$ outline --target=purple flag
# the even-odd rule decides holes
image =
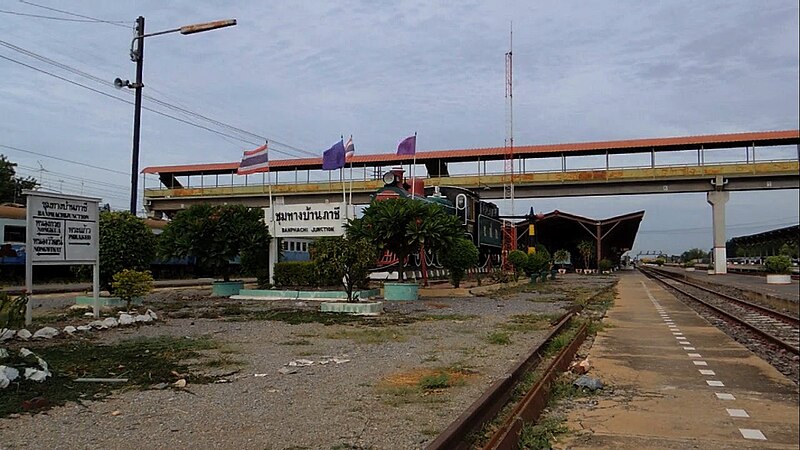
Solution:
[[[335,144],[328,150],[324,151],[322,161],[322,170],[333,170],[341,168],[345,166],[345,150],[343,140],[341,140]]]
[[[397,149],[397,155],[414,155],[416,146],[416,135],[407,138],[400,142]]]

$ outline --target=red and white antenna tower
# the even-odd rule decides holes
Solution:
[[[505,55],[505,74],[506,122],[506,136],[504,146],[505,150],[504,167],[504,188],[503,199],[510,199],[511,216],[515,215],[514,198],[514,149],[513,126],[513,62],[512,58],[513,40],[513,22],[510,29],[509,51]],[[517,248],[516,227],[512,220],[505,220],[503,224],[502,259],[502,267],[507,270],[511,268],[508,259],[508,254]]]

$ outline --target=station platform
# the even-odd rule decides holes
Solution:
[[[767,284],[765,275],[752,275],[733,273],[722,274],[718,275],[714,274],[709,274],[704,270],[687,271],[683,268],[668,266],[663,266],[658,269],[665,270],[697,280],[707,284],[718,284],[737,288],[738,289],[758,293],[768,297],[776,298],[786,300],[798,304],[800,301],[800,281],[792,279],[790,284]]]
[[[568,425],[572,432],[554,446],[561,449],[678,449],[691,448],[714,449],[766,448],[779,449],[797,449],[800,444],[798,409],[798,386],[767,363],[719,330],[654,282],[638,272],[620,273],[617,297],[604,322],[607,326],[598,334],[588,356],[593,366],[588,375],[600,378],[606,386],[591,402],[577,402],[568,415]]]

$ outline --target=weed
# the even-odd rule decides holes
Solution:
[[[559,416],[547,416],[534,425],[525,425],[520,433],[519,442],[519,447],[526,449],[548,449],[552,448],[551,442],[556,436],[568,432],[568,428],[564,422],[564,418]]]
[[[502,328],[507,331],[512,332],[518,332],[525,333],[535,331],[544,330],[549,328],[552,320],[559,316],[555,314],[524,314],[512,316],[510,322],[503,324]]]
[[[427,375],[420,379],[419,383],[419,387],[425,390],[429,390],[442,389],[447,388],[451,386],[451,382],[450,375],[444,372],[431,375]]]
[[[218,344],[209,338],[158,337],[128,340],[110,345],[96,345],[90,342],[74,340],[63,344],[34,348],[35,352],[47,362],[54,376],[43,383],[21,382],[5,390],[0,398],[0,417],[13,413],[22,412],[23,401],[38,397],[44,398],[49,406],[63,405],[69,402],[103,398],[120,386],[100,383],[76,383],[75,378],[128,378],[128,382],[122,387],[147,387],[157,383],[168,383],[176,381],[175,372],[193,384],[213,382],[214,378],[200,373],[193,373],[192,369],[218,365],[221,360],[209,359],[200,351],[217,349]],[[189,360],[200,361],[194,365],[188,364]],[[225,359],[226,364],[235,362]]]
[[[295,346],[304,345],[309,345],[313,344],[309,341],[305,339],[291,339],[293,340],[284,341],[279,343],[279,345]]]
[[[390,328],[377,329],[375,328],[358,328],[352,329],[340,330],[329,334],[326,338],[333,339],[349,339],[355,342],[365,344],[378,344],[391,341],[398,342],[405,342],[407,338],[406,334],[396,329]]]
[[[475,319],[479,317],[478,315],[454,314],[430,314],[422,316],[420,320],[427,321],[451,320],[456,321],[463,321]]]
[[[504,332],[492,332],[488,334],[486,339],[488,343],[495,345],[508,345],[511,343],[510,338],[508,333]]]

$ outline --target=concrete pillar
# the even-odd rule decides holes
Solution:
[[[715,191],[707,192],[707,202],[712,205],[713,229],[714,261],[714,269],[716,274],[727,274],[726,252],[725,215],[725,205],[729,199],[729,192],[725,191]]]

